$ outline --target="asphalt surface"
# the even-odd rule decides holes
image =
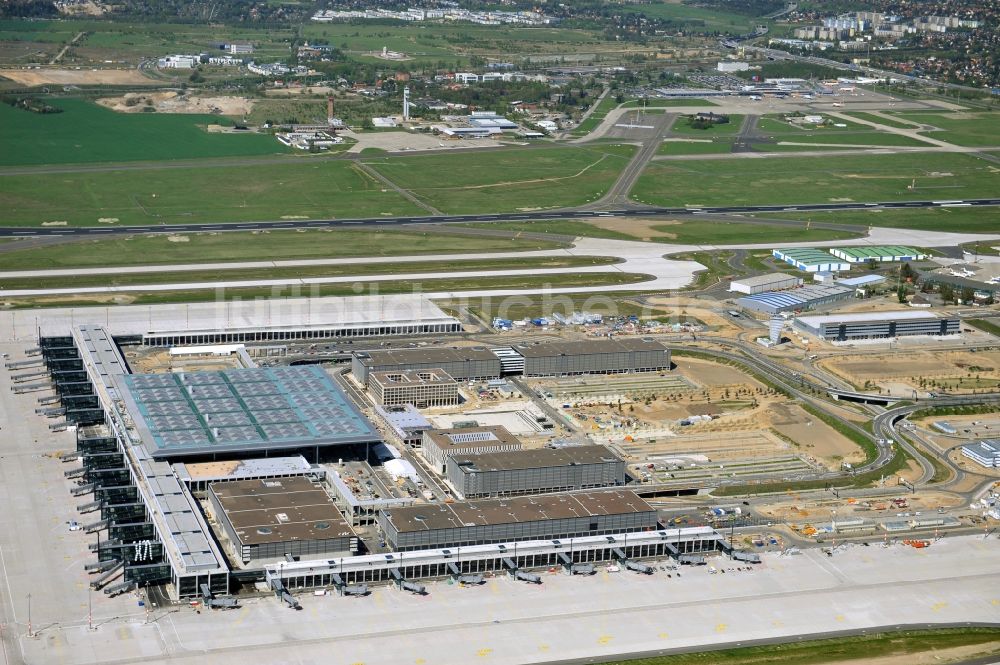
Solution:
[[[789,212],[964,207],[1000,206],[1000,197],[983,199],[829,203],[794,205],[729,206],[664,208],[625,208],[597,211],[575,209],[527,214],[523,213],[510,213],[382,218],[371,218],[225,223],[166,224],[162,225],[109,227],[12,227],[0,228],[0,237],[87,236],[126,234],[143,234],[270,230],[274,229],[383,227],[436,223],[480,223],[537,220],[559,220],[600,217],[638,217]]]

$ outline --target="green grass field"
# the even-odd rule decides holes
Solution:
[[[985,161],[963,154],[938,154],[932,159],[920,154],[833,156],[818,160],[772,158],[764,160],[721,160],[652,162],[633,188],[632,195],[637,201],[663,206],[785,204],[849,201],[889,201],[893,200],[974,198],[994,195],[1000,186],[1000,171]],[[914,180],[917,188],[909,189]]]
[[[996,234],[1000,228],[1000,207],[982,207],[980,208],[935,208],[904,210],[864,210],[798,213],[768,213],[765,217],[865,226],[973,233],[989,233]]]
[[[141,113],[132,114],[118,113],[89,102],[73,99],[51,99],[49,103],[65,111],[58,114],[38,114],[0,104],[0,158],[0,166],[76,163],[150,161],[219,157],[250,156],[286,153],[292,151],[270,136],[250,133],[243,135],[205,132],[204,127],[208,124],[232,123],[218,116],[200,115]]]
[[[399,186],[411,192],[421,200],[448,214],[539,210],[583,204],[597,199],[609,188],[635,151],[635,146],[612,144],[585,146],[542,147],[525,149],[474,151],[462,151],[446,155],[409,156],[366,160],[366,164],[375,169]]]
[[[651,241],[670,244],[752,244],[782,241],[789,242],[812,241],[819,242],[860,237],[861,232],[853,232],[792,225],[765,224],[699,220],[657,225],[653,229],[668,235],[650,238]],[[577,220],[537,221],[466,224],[471,227],[535,233],[547,233],[563,235],[628,240],[640,240],[641,236],[602,227]],[[622,226],[628,229],[628,221],[624,220]]]
[[[848,112],[845,114],[855,118],[866,120],[888,126],[903,129],[916,129],[915,123],[905,122],[897,119],[893,119],[870,113],[862,112]]]
[[[614,95],[609,93],[601,100],[591,114],[570,132],[571,136],[578,137],[587,135],[599,126],[606,116],[608,112],[616,108],[618,104]]]
[[[420,214],[424,211],[347,161],[322,160],[310,162],[294,161],[287,164],[234,167],[195,167],[151,171],[135,170],[81,172],[66,174],[0,176],[0,207],[6,212],[0,223],[13,226],[38,226],[48,222],[64,221],[72,225],[97,225],[100,220],[118,219],[121,224],[163,224],[344,217],[372,217]]]
[[[932,653],[939,650],[974,645],[985,645],[983,654],[997,653],[1000,648],[1000,630],[989,628],[960,628],[893,632],[877,632],[869,635],[821,640],[793,641],[783,644],[737,648],[629,660],[604,661],[604,665],[764,665],[822,665],[850,660],[865,661],[885,657],[904,655],[916,662],[923,653],[930,660],[939,660]]]
[[[670,156],[675,155],[720,154],[727,154],[732,151],[733,141],[728,138],[718,138],[707,141],[665,141],[659,146],[657,154]]]
[[[837,118],[837,124],[844,124],[844,127],[807,125],[802,127],[789,123],[778,117],[763,117],[758,120],[758,130],[777,141],[809,143],[828,145],[848,144],[883,146],[924,146],[928,143],[910,137],[877,130],[867,125],[843,121]],[[784,146],[774,146],[776,150]]]
[[[1000,338],[1000,325],[994,319],[993,321],[984,319],[965,319],[965,322],[978,329]]]
[[[927,113],[923,112],[894,112],[893,115],[909,122],[932,125],[940,130],[923,132],[925,136],[964,146],[980,147],[989,146],[1000,146],[1000,112]]]
[[[175,235],[146,235],[118,237],[96,240],[89,239],[42,247],[0,252],[0,264],[6,270],[33,270],[53,268],[81,268],[111,266],[159,265],[237,261],[316,259],[458,253],[491,252],[497,248],[497,239],[488,237],[396,231],[336,229],[332,230],[205,233]],[[518,238],[503,241],[503,251],[527,251],[551,249],[564,246],[554,241]]]
[[[25,277],[0,280],[0,287],[7,290],[111,286],[131,286],[228,281],[386,275],[409,273],[432,273],[442,271],[514,270],[595,266],[613,264],[618,260],[606,257],[530,257],[506,259],[494,259],[458,260],[450,262],[410,262],[255,268],[244,268],[225,270],[112,274],[80,274],[69,277]]]

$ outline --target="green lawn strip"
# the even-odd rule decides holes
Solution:
[[[973,255],[1000,256],[1000,239],[989,241],[967,243],[960,245],[963,250]]]
[[[718,138],[705,141],[665,141],[659,146],[657,154],[669,156],[674,155],[711,154],[727,154],[732,152],[733,140],[725,138]]]
[[[220,116],[180,114],[136,113],[118,113],[86,101],[75,99],[50,99],[46,102],[64,111],[56,114],[39,114],[0,104],[0,156],[1,166],[109,162],[148,161],[266,155],[293,152],[271,136],[249,132],[236,134],[206,132],[205,127],[210,124],[232,124],[231,120]]]
[[[845,114],[856,118],[880,124],[891,127],[902,129],[917,129],[916,124],[900,120],[864,112],[849,112]]]
[[[1000,185],[1000,172],[987,162],[966,154],[936,154],[932,160],[922,154],[895,154],[891,155],[836,155],[817,160],[778,157],[762,160],[707,160],[655,161],[648,166],[631,193],[637,201],[663,206],[788,204],[848,201],[979,198],[994,195]]]
[[[924,208],[905,210],[864,210],[797,213],[767,213],[767,218],[789,219],[870,227],[905,228],[919,230],[996,234],[1000,224],[1000,207],[971,207],[967,208]],[[1000,243],[1000,241],[983,240],[984,245],[990,242]]]
[[[1000,403],[996,402],[981,404],[973,404],[931,407],[912,412],[908,417],[911,421],[932,417],[959,416],[969,415],[990,414],[1000,411]]]
[[[711,106],[717,106],[715,102],[703,99],[695,98],[651,98],[643,100],[629,100],[624,102],[620,107],[627,108],[664,107],[688,107]]]
[[[776,137],[776,143],[805,143],[826,146],[854,145],[884,147],[927,147],[926,142],[908,136],[874,131],[866,131],[831,133],[822,130],[813,132],[803,132],[799,134],[780,135]]]
[[[465,151],[444,155],[413,156],[366,160],[366,164],[423,201],[449,214],[528,211],[580,205],[600,198],[614,182],[635,151],[635,147],[617,144],[600,144],[592,146],[566,146],[503,150]]]
[[[991,334],[1000,338],[1000,325],[991,321],[983,319],[965,319],[964,322],[980,330]]]
[[[604,98],[587,118],[584,119],[577,127],[572,130],[570,134],[575,137],[585,136],[597,128],[604,119],[609,111],[617,107],[618,105],[615,95],[609,93]]]
[[[960,647],[998,643],[989,653],[996,653],[1000,646],[1000,628],[942,628],[936,629],[909,631],[879,632],[859,636],[805,641],[790,641],[786,643],[704,651],[700,652],[626,660],[604,661],[604,665],[765,665],[819,665],[851,660],[863,661],[902,654],[916,660],[919,654]]]
[[[992,111],[951,113],[943,112],[915,112],[896,112],[892,114],[901,119],[920,124],[932,125],[942,131],[929,131],[923,132],[926,136],[963,146],[977,147],[982,146],[1000,146],[1000,112]]]
[[[608,265],[619,262],[618,259],[607,257],[532,257],[509,259],[488,259],[430,262],[351,264],[253,269],[111,274],[80,274],[69,277],[34,277],[0,279],[0,287],[7,290],[75,287],[151,285],[219,281],[237,281],[352,276],[387,275],[403,273],[432,273],[446,271],[513,270],[578,267]]]
[[[393,216],[420,215],[426,212],[350,162],[337,160],[291,160],[288,164],[248,165],[240,167],[196,167],[158,170],[154,173],[139,170],[93,171],[62,174],[37,174],[0,177],[0,208],[5,211],[0,224],[10,226],[38,226],[54,222],[94,226],[101,220],[117,220],[121,223],[142,225]]]
[[[674,235],[673,238],[653,238],[658,242],[685,244],[704,244],[725,245],[745,243],[750,244],[773,242],[788,242],[811,241],[821,242],[859,237],[860,233],[821,228],[808,228],[804,226],[789,226],[717,221],[686,221],[675,224],[658,225],[651,227],[655,230]]]
[[[442,291],[457,292],[486,289],[512,289],[541,290],[550,288],[579,287],[632,284],[653,279],[648,275],[614,272],[602,273],[500,276],[473,278],[428,279],[418,283],[411,280],[401,281],[367,282],[362,278],[353,283],[276,287],[227,288],[222,292],[216,289],[180,290],[129,293],[132,304],[163,304],[261,298],[346,296],[421,293]],[[81,296],[69,300],[56,297],[8,298],[11,308],[106,305],[105,298]]]
[[[67,243],[0,253],[0,263],[4,270],[26,270],[54,268],[155,265],[190,263],[309,259],[490,252],[497,249],[497,240],[493,238],[454,234],[407,231],[357,230],[334,229],[330,230],[204,233],[166,235],[143,235],[115,237],[97,240],[88,239]],[[564,247],[562,243],[544,240],[518,238],[503,241],[503,251],[533,251]]]
[[[726,261],[733,256],[733,252],[724,250],[720,251],[701,251],[684,253],[672,255],[668,258],[679,260],[686,260],[698,262],[706,268],[695,274],[694,281],[682,290],[698,290],[709,287],[727,278],[733,274],[732,268]]]
[[[538,233],[585,237],[603,238],[635,241],[636,237],[628,234],[600,227],[583,221],[573,220],[544,220],[540,221],[522,221],[485,223],[465,223],[460,225],[465,227],[529,233]]]
[[[825,152],[836,151],[848,151],[857,149],[849,146],[834,144],[817,144],[797,145],[774,143],[764,143],[758,142],[752,144],[752,151],[759,153],[781,153],[810,152],[821,151]]]

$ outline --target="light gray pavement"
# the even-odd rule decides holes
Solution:
[[[441,261],[556,256],[599,256],[621,258],[621,263],[597,266],[478,271],[448,271],[397,274],[299,278],[241,281],[220,280],[211,282],[5,290],[0,293],[8,297],[93,293],[107,294],[137,292],[255,287],[305,287],[322,284],[397,281],[412,281],[417,288],[422,281],[447,278],[454,279],[512,275],[537,276],[571,274],[629,273],[652,275],[652,280],[622,285],[520,289],[477,289],[424,293],[430,297],[519,295],[533,293],[592,293],[628,291],[673,290],[686,286],[703,266],[697,262],[668,259],[667,255],[689,252],[740,248],[765,249],[777,247],[842,246],[873,244],[910,244],[918,246],[948,246],[1000,237],[1000,233],[991,235],[964,234],[889,228],[871,228],[866,237],[819,243],[811,241],[784,243],[737,245],[679,245],[579,237],[572,248],[488,254],[468,254],[291,261],[194,264],[175,266],[139,266],[120,269],[126,273],[171,271],[181,272],[231,269],[378,263],[382,264],[415,261]],[[0,273],[0,277],[38,277],[67,276],[67,270]],[[94,269],[86,269],[77,274],[100,272]]]

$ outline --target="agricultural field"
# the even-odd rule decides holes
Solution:
[[[73,99],[50,99],[48,103],[64,110],[56,114],[40,114],[0,104],[0,143],[6,148],[0,152],[0,166],[143,161],[270,155],[291,152],[271,136],[256,134],[209,133],[204,128],[210,124],[233,125],[227,118],[213,115],[167,114],[146,113],[122,114],[83,100]]]
[[[491,252],[496,250],[497,242],[495,238],[456,234],[380,230],[318,229],[289,231],[268,231],[121,236],[95,240],[88,239],[35,248],[12,250],[0,246],[0,262],[5,270],[27,270],[205,263],[209,262],[319,259],[461,253]],[[554,241],[515,238],[504,241],[504,251],[532,251],[558,248],[563,245]]]
[[[637,201],[662,206],[790,204],[821,202],[975,198],[993,196],[1000,185],[1000,169],[973,156],[961,154],[937,154],[932,161],[922,154],[896,154],[892,155],[831,156],[818,161],[798,158],[755,160],[656,161],[649,165],[631,193]]]
[[[873,227],[903,228],[940,231],[996,234],[1000,226],[1000,209],[993,207],[979,208],[934,208],[903,210],[865,210],[799,213],[768,213],[766,217]]]
[[[448,214],[517,211],[534,211],[583,204],[598,199],[613,183],[636,149],[632,145],[601,144],[588,147],[545,147],[477,152],[469,151],[455,154],[397,157],[365,160],[365,164],[428,204]]]
[[[0,206],[6,213],[0,223],[11,226],[126,224],[172,224],[190,222],[225,222],[322,218],[400,216],[420,214],[424,211],[348,161],[326,160],[310,161],[290,159],[288,164],[171,168],[152,170],[106,170],[68,173],[0,176]]]

